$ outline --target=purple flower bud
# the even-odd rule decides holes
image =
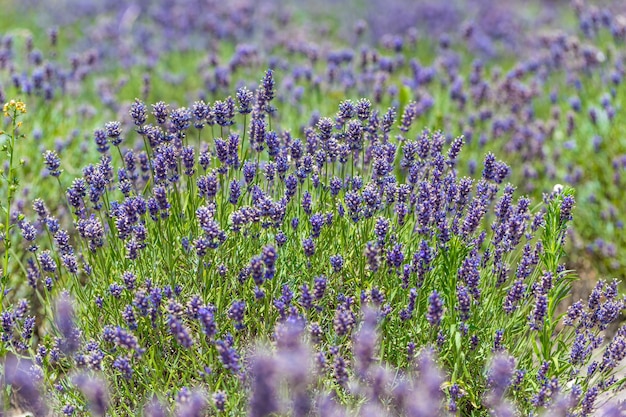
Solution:
[[[245,301],[233,301],[228,311],[228,317],[235,322],[235,328],[240,330],[246,327],[243,323],[245,313],[245,309],[246,305]]]
[[[90,412],[98,416],[105,416],[107,410],[109,405],[109,401],[105,381],[97,377],[82,373],[74,377],[72,381],[81,391],[87,400]]]
[[[213,400],[215,407],[218,411],[223,412],[225,411],[226,402],[227,400],[227,396],[226,392],[222,391],[218,391],[213,394]]]
[[[440,323],[443,315],[443,311],[444,305],[443,301],[435,289],[431,294],[428,299],[429,303],[427,312],[426,317],[429,323],[433,326],[438,326]]]
[[[121,143],[121,127],[120,122],[116,121],[113,121],[105,123],[105,130],[107,137],[111,139],[111,143],[115,146],[119,146]]]
[[[252,364],[252,373],[251,392],[248,417],[267,417],[279,412],[278,393],[278,382],[276,376],[277,371],[275,362],[269,355],[257,353]]]
[[[152,109],[153,109],[152,113],[154,116],[158,124],[164,124],[166,121],[169,115],[169,107],[165,102],[161,101],[154,104],[152,105]]]
[[[338,336],[342,336],[350,332],[354,326],[356,321],[354,313],[350,310],[349,305],[345,304],[341,304],[336,310],[333,322],[334,329]]]
[[[321,300],[323,297],[327,287],[327,281],[326,277],[322,275],[315,278],[314,283],[314,293],[313,293],[316,300]]]
[[[178,409],[177,417],[202,417],[206,415],[205,410],[208,404],[208,402],[205,394],[201,391],[196,390],[187,397],[185,401],[181,403]]]
[[[174,316],[171,313],[168,317],[168,324],[170,332],[173,335],[177,342],[179,344],[185,348],[190,348],[193,344],[193,340],[188,330],[179,319]]]
[[[54,177],[59,177],[62,171],[63,170],[59,170],[61,162],[59,157],[55,151],[51,150],[48,150],[43,153],[44,161],[50,175]]]
[[[302,242],[302,246],[305,254],[308,258],[314,255],[315,251],[315,244],[312,238],[305,238]]]
[[[324,224],[324,218],[321,214],[317,213],[311,216],[310,220],[312,231],[312,237],[317,239],[320,235],[321,229]]]
[[[536,330],[541,330],[543,327],[548,305],[547,296],[544,294],[539,294],[536,298],[535,306],[533,312],[529,316],[529,324],[531,329]]]
[[[341,271],[343,267],[344,261],[342,256],[340,255],[334,255],[330,257],[331,268],[332,266],[333,270],[333,271],[337,273]]]
[[[146,107],[144,103],[138,99],[135,99],[130,108],[129,113],[133,120],[135,125],[139,127],[144,125],[147,119],[146,114]]]
[[[233,180],[230,184],[230,189],[229,202],[234,205],[237,205],[239,198],[241,194],[241,188],[239,184],[239,181],[235,180]]]
[[[240,359],[239,355],[233,347],[228,343],[224,340],[218,340],[215,344],[219,354],[219,358],[224,368],[234,374],[239,374],[240,370]]]
[[[511,384],[515,367],[515,362],[513,358],[503,354],[499,354],[492,359],[488,374],[488,384],[491,390],[492,401],[499,401]]]
[[[495,176],[497,162],[494,153],[488,153],[485,157],[484,164],[484,168],[482,174],[483,178],[487,180],[494,180]]]
[[[582,416],[590,415],[594,408],[594,404],[596,399],[598,395],[599,390],[597,386],[594,386],[588,390],[585,395],[582,401]]]
[[[79,341],[80,332],[75,325],[75,317],[73,303],[74,301],[65,293],[57,300],[55,322],[62,338],[62,346],[61,348],[65,354],[69,356],[79,348],[80,340]]]
[[[254,96],[253,93],[244,86],[244,87],[238,89],[236,94],[236,98],[238,107],[238,112],[241,114],[248,114],[252,111],[252,107],[251,107]]]
[[[40,393],[39,378],[33,374],[33,364],[29,361],[20,359],[10,354],[4,363],[3,382],[11,386],[12,392],[19,393],[20,398],[23,402],[22,406],[36,415],[47,415],[47,408],[42,395]]]

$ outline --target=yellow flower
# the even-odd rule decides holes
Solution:
[[[10,100],[10,101],[4,104],[3,107],[4,116],[9,117],[11,112],[20,113],[26,113],[26,107],[24,102],[18,100],[18,101],[14,100]]]

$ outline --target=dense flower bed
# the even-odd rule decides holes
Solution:
[[[624,20],[606,10],[575,4],[580,37],[544,31],[550,25],[535,23],[533,34],[524,30],[523,8],[483,10],[469,22],[470,10],[457,4],[448,9],[422,3],[392,26],[382,13],[359,21],[337,14],[340,26],[317,32],[299,9],[292,16],[275,5],[221,4],[205,16],[179,1],[165,4],[113,2],[109,10],[73,2],[76,15],[44,36],[3,35],[0,44],[0,96],[4,104],[2,216],[0,323],[4,410],[27,410],[37,415],[301,415],[579,415],[620,415],[613,399],[623,384],[619,366],[626,353],[626,328],[618,324],[625,302],[617,280],[597,280],[585,301],[570,300],[578,265],[593,273],[609,271],[621,277],[622,227],[620,114],[622,98]],[[93,25],[85,43],[71,40],[87,21]],[[422,16],[448,17],[436,24]],[[434,27],[424,37],[416,28]],[[16,7],[48,7],[27,2]],[[503,16],[510,25],[493,26]]]

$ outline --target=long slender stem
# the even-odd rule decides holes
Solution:
[[[17,132],[17,111],[14,109],[12,120],[12,132],[9,136],[7,147],[7,151],[9,155],[9,164],[7,181],[8,185],[7,192],[7,204],[5,208],[4,238],[5,254],[3,264],[3,273],[0,297],[0,307],[4,299],[5,292],[9,277],[9,254],[11,245],[10,238],[10,212],[15,188],[13,183],[14,179],[13,161],[15,137]]]

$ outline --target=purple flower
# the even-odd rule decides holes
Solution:
[[[152,112],[158,124],[164,124],[169,116],[169,105],[162,101],[152,105]],[[146,121],[145,121],[140,124],[142,124]]]
[[[324,218],[321,214],[317,213],[311,216],[310,220],[312,231],[312,237],[317,239],[320,235],[321,229],[324,224]]]
[[[595,401],[598,395],[599,390],[597,386],[594,386],[586,392],[584,397],[582,401],[582,416],[586,416],[590,414],[593,410]]]
[[[321,300],[323,297],[327,287],[327,281],[326,277],[322,275],[315,278],[314,283],[314,293],[313,293],[316,300]]]
[[[413,314],[417,297],[417,291],[415,288],[411,288],[409,295],[409,300],[408,304],[406,308],[400,311],[400,316],[401,320],[405,321],[411,319],[413,316]]]
[[[367,261],[369,269],[372,271],[377,271],[379,267],[379,259],[380,249],[378,244],[370,241],[371,242],[367,242],[364,252],[364,255]]]
[[[543,328],[545,316],[546,316],[548,304],[547,296],[544,294],[540,294],[536,296],[536,302],[533,311],[528,318],[530,327],[533,330],[540,330]]]
[[[447,163],[451,166],[454,166],[462,147],[463,147],[464,141],[462,137],[460,137],[455,139],[450,147],[448,154],[448,159]]]
[[[390,222],[387,218],[383,217],[379,217],[376,221],[375,228],[374,226],[374,231],[380,242],[384,242],[386,236],[389,230],[390,226]]]
[[[215,407],[218,411],[223,412],[225,411],[226,402],[227,400],[227,396],[226,392],[222,391],[216,391],[213,395],[213,400]]]
[[[205,410],[208,404],[206,396],[203,392],[199,391],[195,391],[186,397],[184,402],[182,401],[178,408],[177,417],[202,417],[206,415]]]
[[[200,176],[197,181],[198,191],[199,196],[209,199],[212,199],[216,196],[218,187],[218,182],[216,174],[212,172],[208,175],[204,176]]]
[[[354,191],[348,191],[344,197],[344,201],[346,206],[348,210],[348,214],[354,222],[358,222],[358,221],[361,216],[361,211],[362,211],[361,207],[362,201],[361,197],[358,192]]]
[[[186,107],[183,107],[173,110],[170,115],[172,133],[182,134],[181,133],[189,128],[191,123],[192,118],[192,114],[190,110]]]
[[[146,111],[146,107],[144,103],[138,99],[135,100],[131,105],[129,112],[130,116],[132,117],[133,121],[136,126],[140,127],[144,125],[147,119]]]
[[[118,356],[114,361],[112,366],[120,372],[125,379],[132,379],[133,373],[133,369],[131,364],[128,358],[123,356]]]
[[[37,229],[30,222],[26,221],[22,221],[18,223],[23,237],[27,242],[31,242],[35,240],[37,236]]]
[[[217,328],[214,320],[214,316],[212,310],[207,307],[201,307],[198,311],[198,319],[202,326],[202,330],[205,335],[209,338],[213,338],[216,333]]]
[[[194,118],[194,127],[197,129],[203,129],[206,119],[210,112],[210,108],[204,101],[200,100],[201,101],[195,101],[192,106],[191,110]]]
[[[387,263],[392,267],[397,269],[401,266],[404,259],[404,254],[402,250],[402,244],[398,243],[393,246],[394,247],[387,251]]]
[[[253,360],[251,373],[252,373],[251,391],[248,416],[251,417],[268,417],[279,412],[278,391],[276,376],[277,371],[275,362],[269,355],[257,353]]]
[[[107,410],[109,405],[109,401],[105,381],[97,377],[83,373],[74,377],[72,381],[81,391],[87,400],[90,412],[98,416],[105,416]]]
[[[495,155],[492,153],[488,153],[485,157],[484,162],[484,166],[482,174],[483,178],[487,180],[494,180],[496,172],[496,167],[497,163]]]
[[[213,115],[217,124],[223,127],[232,125],[234,123],[232,120],[235,115],[235,105],[234,101],[232,97],[228,97],[225,101],[215,101],[212,112]]]
[[[89,244],[89,249],[93,252],[104,244],[104,229],[100,221],[96,216],[92,214],[89,218],[83,219],[78,220],[77,229],[81,237],[87,240]]]
[[[502,345],[504,333],[503,330],[497,330],[494,337],[494,340],[492,352],[499,352],[504,350],[504,346]]]
[[[371,114],[371,101],[366,98],[362,98],[357,101],[355,107],[355,111],[357,116],[359,120],[364,121],[368,120]]]
[[[96,129],[94,132],[94,142],[96,143],[98,152],[103,153],[107,152],[109,148],[109,143],[105,131],[101,129]]]
[[[246,327],[243,323],[246,305],[245,301],[233,301],[228,311],[228,316],[231,320],[235,321],[235,328],[240,330]]]
[[[345,304],[341,304],[336,310],[333,322],[334,329],[338,336],[342,336],[350,332],[354,326],[356,321],[354,313],[350,309],[349,305]]]
[[[304,252],[304,254],[308,257],[310,257],[314,255],[315,251],[315,244],[312,238],[306,238],[302,241],[302,245]]]
[[[499,401],[511,384],[515,368],[515,362],[513,358],[503,354],[499,354],[494,357],[491,363],[488,374],[488,384],[491,389],[492,400]]]
[[[234,205],[237,205],[239,198],[241,194],[241,188],[238,180],[233,180],[230,184],[230,189],[229,202]]]
[[[268,69],[265,74],[264,78],[262,79],[261,83],[257,92],[257,103],[263,111],[268,113],[272,113],[273,109],[270,104],[273,99],[275,95],[275,82],[273,76],[273,71],[270,69]]]
[[[313,304],[313,297],[307,284],[303,284],[300,288],[301,292],[300,300],[300,304],[306,309],[308,310],[312,308]]]
[[[287,236],[281,231],[279,231],[275,236],[275,240],[277,245],[280,247],[282,247],[287,241]]]
[[[562,201],[560,209],[561,211],[560,215],[561,221],[562,222],[570,221],[572,218],[571,212],[575,203],[574,197],[570,196],[565,196]]]
[[[349,376],[345,359],[341,356],[336,348],[333,354],[334,357],[332,367],[332,373],[335,380],[340,386],[345,387],[348,382]]]
[[[467,289],[464,285],[460,284],[457,287],[458,309],[461,320],[465,321],[469,319],[470,315],[469,313],[471,305],[471,301],[469,293]]]
[[[19,393],[19,396],[28,410],[36,415],[45,416],[48,412],[44,398],[40,393],[39,378],[33,374],[34,367],[30,361],[20,359],[12,355],[8,355],[4,364],[3,383],[11,386],[12,392]]]
[[[195,149],[191,146],[184,146],[181,153],[181,158],[182,164],[185,170],[184,173],[188,176],[193,176],[195,172]]]
[[[168,324],[170,332],[175,338],[178,344],[179,344],[185,348],[190,348],[193,344],[193,340],[188,330],[179,319],[174,316],[171,313],[168,317]]]
[[[57,300],[56,307],[56,311],[55,322],[60,334],[62,338],[62,346],[61,348],[65,354],[69,356],[79,348],[80,340],[79,341],[80,331],[75,325],[75,316],[73,304],[74,302],[66,292]]]
[[[44,162],[48,170],[50,175],[54,177],[59,177],[62,171],[63,170],[59,170],[61,162],[58,154],[52,150],[48,150],[43,153]]]
[[[310,215],[312,211],[311,205],[312,203],[312,198],[311,194],[307,191],[306,190],[303,194],[302,201],[302,207],[306,214]]]
[[[343,267],[344,263],[343,257],[340,255],[334,255],[330,257],[330,262],[331,266],[333,269],[333,271],[337,273],[341,271]]]
[[[115,146],[119,146],[121,143],[121,127],[120,122],[116,121],[113,121],[105,123],[105,130],[107,137],[111,139],[111,143]]]
[[[244,86],[238,89],[236,93],[236,97],[238,108],[238,112],[241,114],[248,114],[252,111],[252,107],[251,107],[254,96],[253,93]]]
[[[506,313],[509,314],[513,313],[518,307],[517,303],[522,299],[526,290],[526,286],[523,281],[523,279],[519,279],[514,282],[506,296],[503,302],[503,308]]]
[[[443,301],[435,289],[431,294],[428,299],[429,303],[428,310],[426,314],[426,318],[432,326],[437,326],[440,324],[443,314],[444,305]]]
[[[215,344],[219,354],[220,363],[221,362],[225,369],[229,370],[232,374],[238,374],[240,370],[239,355],[233,347],[228,343],[224,340],[218,340]]]
[[[476,300],[480,297],[480,291],[478,287],[480,277],[480,273],[479,269],[480,261],[477,251],[473,250],[464,260],[458,272],[458,280],[465,283]]]

